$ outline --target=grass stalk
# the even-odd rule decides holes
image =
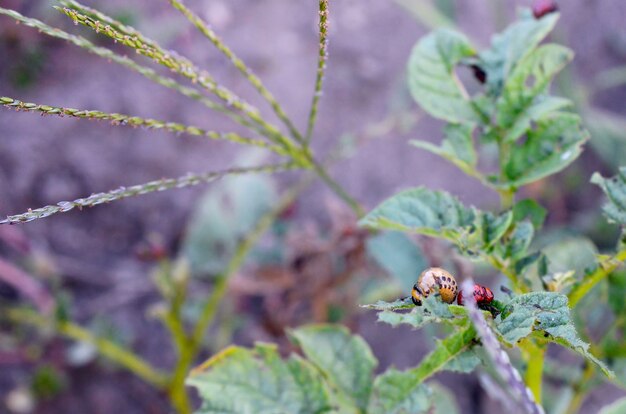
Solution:
[[[237,168],[216,172],[210,172],[202,174],[190,174],[177,178],[171,178],[152,181],[144,184],[127,187],[121,187],[110,192],[93,194],[89,197],[68,201],[63,201],[56,204],[34,209],[30,209],[25,213],[9,216],[5,220],[0,220],[0,224],[15,224],[28,222],[55,214],[69,211],[75,208],[93,207],[93,206],[134,196],[176,188],[181,188],[211,182],[226,176],[254,173],[273,173],[298,168],[294,163],[286,163],[246,168]]]
[[[328,58],[328,29],[329,25],[328,21],[329,13],[329,5],[328,0],[319,0],[319,44],[318,61],[315,85],[311,107],[308,119],[307,131],[305,136],[305,140],[307,143],[311,140],[317,116],[319,101],[322,95],[323,81]]]
[[[223,133],[207,130],[197,127],[173,122],[169,122],[116,113],[107,113],[95,110],[87,110],[59,107],[25,102],[9,97],[0,97],[0,104],[12,109],[23,111],[39,112],[43,115],[67,116],[77,118],[101,120],[110,121],[112,125],[125,125],[133,127],[140,127],[150,129],[160,129],[179,134],[183,133],[195,136],[203,136],[215,140],[224,140],[242,144],[260,147],[273,151],[280,155],[288,155],[283,148],[269,143],[263,140],[247,138],[235,133]]]
[[[253,72],[223,41],[209,26],[207,22],[204,21],[189,9],[186,6],[181,0],[169,0],[172,6],[178,10],[227,58],[270,105],[277,116],[285,125],[293,138],[301,142],[303,140],[301,135],[282,107],[273,95]]]
[[[228,106],[243,114],[265,131],[268,138],[288,148],[289,144],[288,139],[273,125],[260,116],[258,109],[215,81],[210,74],[197,68],[191,61],[174,53],[166,51],[154,42],[138,34],[130,35],[119,31],[112,26],[70,8],[55,7],[68,16],[77,24],[81,24],[107,36],[115,41],[133,49],[138,53],[149,58],[176,73],[188,79],[193,83],[199,85],[214,95]]]
[[[46,24],[36,19],[24,16],[13,10],[7,9],[0,7],[0,14],[13,18],[17,22],[36,29],[49,36],[65,40],[98,56],[118,64],[136,72],[158,84],[174,90],[183,95],[199,102],[208,108],[225,114],[238,123],[248,128],[251,128],[260,132],[265,132],[261,128],[226,106],[216,103],[197,90],[183,85],[171,78],[159,75],[152,69],[137,63],[133,60],[125,56],[119,55],[109,49],[97,46],[83,37],[70,34],[64,31]]]

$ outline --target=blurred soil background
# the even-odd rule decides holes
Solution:
[[[367,209],[401,189],[420,185],[446,190],[481,208],[497,208],[497,197],[441,159],[407,145],[410,138],[439,142],[441,125],[427,118],[411,101],[405,85],[405,65],[412,46],[429,28],[409,10],[421,1],[344,0],[331,2],[330,56],[313,148],[323,155],[344,138],[372,137],[331,172]],[[179,253],[194,210],[207,188],[196,187],[137,197],[80,212],[75,211],[19,226],[0,227],[0,258],[20,264],[27,256],[31,273],[52,280],[71,296],[73,318],[86,325],[99,321],[100,329],[111,331],[159,367],[170,366],[174,357],[165,330],[147,311],[158,297],[149,276],[156,264],[139,259],[137,251],[156,243],[172,258]],[[14,214],[41,206],[156,179],[227,168],[242,154],[234,144],[127,127],[112,127],[108,123],[20,113],[0,107],[0,215]],[[613,172],[626,151],[619,143],[626,89],[604,71],[626,65],[626,3],[621,0],[569,0],[560,3],[562,16],[554,38],[577,52],[574,62],[556,86],[561,93],[575,98],[592,122],[605,115],[609,128],[574,165],[557,177],[527,188],[527,195],[538,198],[550,210],[549,225],[557,229],[563,222],[573,223],[571,230],[595,235],[608,246],[614,236],[597,227],[600,193],[587,183],[592,171]],[[115,64],[0,16],[0,95],[41,104],[116,112],[185,123],[219,131],[240,130],[224,117]],[[301,128],[305,125],[312,93],[317,57],[317,2],[280,0],[188,0],[188,5],[202,16],[255,71]],[[163,397],[130,375],[106,363],[67,364],[67,351],[81,352],[66,341],[48,335],[16,350],[7,333],[0,338],[0,412],[8,412],[7,400],[15,390],[31,386],[39,394],[35,413],[165,413],[169,410]],[[336,319],[347,323],[371,343],[383,369],[392,364],[401,368],[416,364],[432,345],[429,331],[418,334],[377,324],[373,315],[355,310],[355,295],[333,296],[335,284],[348,284],[364,274],[382,273],[363,263],[363,235],[356,230],[354,220],[326,188],[316,183],[300,198],[286,217],[294,231],[286,242],[291,253],[286,268],[268,270],[250,261],[250,272],[291,273],[287,278],[316,272],[303,257],[321,257],[322,263],[334,254],[355,261],[348,277],[311,291],[346,309]],[[269,115],[270,111],[244,80],[198,32],[164,0],[84,2],[130,24],[161,43],[187,56]],[[227,306],[253,319],[235,323],[231,333],[239,344],[249,345],[254,340],[280,341],[286,325],[324,319],[325,312],[313,309],[294,320],[272,321],[272,312],[281,312],[287,304],[268,299],[238,300],[250,294],[235,280]],[[433,2],[481,47],[487,46],[490,35],[513,19],[516,6],[528,6],[530,1],[441,0]],[[75,27],[47,1],[0,0],[0,4],[123,52],[123,48],[81,26]],[[445,374],[436,378],[453,388],[463,412],[487,412],[492,403],[475,375]],[[431,264],[447,263],[452,252],[428,241],[421,246]],[[606,386],[589,398],[582,412],[593,412],[594,403],[614,400],[622,391]],[[309,299],[296,295],[306,281],[296,279],[283,285],[297,304]],[[275,177],[281,189],[298,177],[290,173]],[[10,301],[18,293],[0,283],[0,295]]]

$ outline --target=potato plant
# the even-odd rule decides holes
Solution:
[[[203,301],[194,323],[184,320],[183,309],[189,298],[189,271],[165,261],[154,279],[163,302],[157,313],[170,335],[178,359],[170,370],[157,369],[133,351],[74,323],[59,300],[52,312],[8,305],[1,317],[15,324],[29,325],[91,344],[101,355],[122,366],[167,395],[173,407],[182,414],[194,411],[188,387],[196,388],[202,401],[197,413],[444,413],[455,413],[451,392],[429,380],[440,371],[470,372],[484,368],[510,404],[527,413],[576,413],[597,377],[626,387],[626,353],[622,333],[626,319],[623,301],[626,285],[620,266],[626,257],[623,235],[612,252],[592,253],[592,260],[580,269],[568,266],[581,247],[564,250],[559,244],[540,247],[535,243],[548,212],[536,201],[520,197],[522,187],[562,171],[579,157],[589,136],[569,100],[552,95],[549,88],[556,75],[574,58],[565,46],[545,42],[560,17],[553,8],[543,7],[541,13],[524,10],[517,21],[492,39],[491,46],[479,52],[465,35],[450,29],[438,29],[418,41],[408,60],[408,86],[415,101],[429,115],[444,123],[441,144],[415,140],[413,146],[440,156],[500,196],[500,207],[492,212],[465,205],[449,193],[422,187],[401,191],[367,213],[326,171],[335,158],[321,159],[311,148],[328,53],[329,1],[319,0],[319,58],[307,126],[301,131],[262,82],[202,19],[178,0],[168,0],[213,44],[269,105],[280,125],[271,123],[255,108],[186,58],[168,50],[127,25],[73,0],[60,0],[59,12],[172,72],[164,76],[138,60],[0,6],[0,13],[50,36],[60,38],[129,69],[206,106],[208,110],[228,117],[245,128],[247,135],[122,114],[25,102],[12,97],[0,97],[4,107],[51,115],[104,120],[118,126],[134,126],[227,141],[265,151],[281,162],[168,178],[97,194],[8,216],[0,224],[17,224],[142,194],[211,182],[226,176],[303,170],[303,179],[253,219],[229,246],[230,260],[220,264],[210,296]],[[337,325],[310,325],[288,331],[289,341],[302,352],[283,357],[275,345],[258,343],[251,349],[231,345],[192,370],[204,346],[205,337],[225,296],[229,280],[264,231],[315,177],[321,179],[360,219],[359,226],[378,237],[372,257],[392,269],[388,256],[402,262],[412,250],[392,249],[384,244],[406,240],[400,231],[443,240],[469,261],[489,266],[502,275],[506,287],[497,293],[492,309],[476,308],[471,278],[460,284],[466,305],[443,303],[436,291],[416,307],[409,297],[363,305],[367,312],[376,310],[380,322],[419,328],[435,323],[445,335],[417,366],[402,371],[392,368],[376,374],[377,361],[366,341]],[[626,226],[626,168],[612,179],[594,175],[591,181],[601,187],[609,200],[603,211],[611,222]],[[552,368],[564,365],[546,352],[550,343],[571,351],[583,362],[566,371]],[[599,312],[611,315],[612,326],[592,336],[584,326]],[[558,377],[563,386],[548,393],[547,375]],[[605,413],[621,411],[626,403],[624,399],[604,408]],[[414,278],[424,269],[414,268]]]
[[[583,382],[598,374],[608,380],[621,382],[602,358],[608,358],[607,349],[582,339],[571,316],[599,283],[606,283],[626,257],[626,251],[619,242],[615,252],[598,256],[581,275],[573,269],[554,271],[550,253],[534,247],[533,240],[542,227],[547,211],[533,199],[518,199],[521,187],[562,171],[579,156],[590,135],[582,128],[580,117],[571,111],[571,101],[550,94],[550,83],[574,56],[565,46],[541,42],[551,33],[558,19],[556,12],[537,17],[525,10],[519,20],[494,37],[490,48],[479,52],[463,34],[448,29],[437,30],[418,41],[408,61],[408,82],[413,98],[430,115],[445,122],[441,144],[413,140],[410,144],[441,156],[500,195],[501,205],[499,211],[484,211],[463,204],[451,194],[422,187],[404,191],[383,202],[360,219],[361,226],[374,231],[400,231],[442,239],[454,245],[460,254],[473,261],[486,263],[506,277],[506,293],[498,292],[497,311],[480,311],[473,305],[444,304],[438,295],[431,295],[418,308],[407,298],[364,306],[377,311],[379,321],[395,326],[405,324],[417,329],[429,324],[445,325],[447,334],[418,366],[400,372],[393,368],[373,377],[374,360],[364,343],[339,328],[313,326],[292,332],[293,342],[301,348],[306,360],[295,355],[278,363],[276,351],[263,344],[252,350],[231,348],[206,362],[193,373],[188,382],[199,389],[205,403],[199,412],[283,412],[400,413],[443,412],[441,390],[430,388],[427,380],[441,370],[469,372],[487,365],[514,407],[525,413],[544,413],[543,402],[553,412],[577,412],[587,385]],[[546,352],[550,343],[570,349],[585,361],[583,370],[575,370],[577,379],[571,385],[577,395],[546,396],[543,381],[548,363]],[[626,225],[626,169],[617,178],[605,179],[595,174],[592,181],[603,188],[610,200],[604,210],[610,221]],[[263,389],[278,397],[260,403],[255,395],[240,391],[240,383],[222,388],[224,382],[246,378],[246,389]],[[479,86],[470,94],[458,74],[465,67],[472,71]],[[497,168],[490,170],[481,162],[489,149],[497,149]],[[291,365],[289,384],[277,385],[279,369],[287,370]],[[506,353],[519,349],[521,375]],[[225,400],[216,390],[227,389],[234,394]],[[465,298],[472,298],[472,284],[465,283]],[[295,387],[294,391],[280,394],[275,387]],[[619,410],[619,401],[605,410]],[[246,374],[232,372],[236,366]],[[312,364],[312,373],[303,373]]]

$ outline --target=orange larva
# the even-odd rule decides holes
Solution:
[[[421,306],[422,300],[429,296],[432,293],[438,291],[443,301],[447,303],[452,303],[455,299],[457,295],[458,289],[457,283],[454,277],[447,271],[441,268],[434,267],[426,269],[422,272],[417,282],[413,287],[411,297],[413,303],[417,306]]]

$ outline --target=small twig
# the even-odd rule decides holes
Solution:
[[[316,79],[312,103],[308,119],[308,125],[305,140],[307,143],[311,140],[318,110],[319,101],[322,94],[323,81],[328,58],[328,31],[329,25],[328,21],[329,13],[328,0],[319,0],[319,45],[318,62]]]
[[[89,197],[73,200],[75,201],[63,201],[56,204],[28,211],[24,213],[7,217],[5,220],[0,220],[0,224],[13,224],[30,222],[36,219],[44,218],[54,214],[70,211],[75,208],[93,207],[93,206],[143,194],[175,188],[181,188],[211,182],[226,176],[253,173],[273,173],[298,168],[296,164],[290,163],[246,168],[238,168],[226,170],[219,172],[212,172],[201,174],[189,174],[184,177],[163,179],[150,182],[144,184],[127,187],[121,187],[110,192],[93,194]]]

